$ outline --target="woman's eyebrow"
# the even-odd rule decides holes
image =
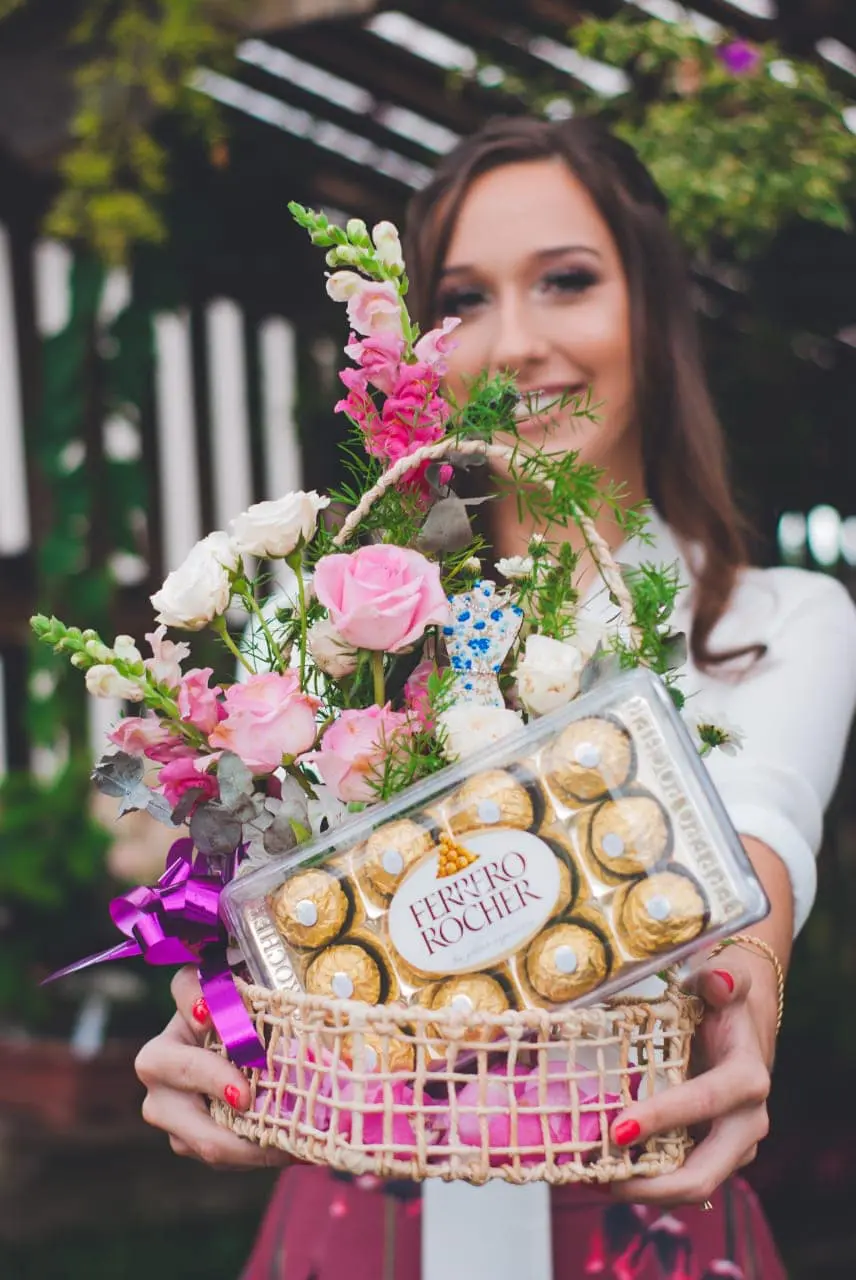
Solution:
[[[590,245],[582,244],[570,244],[537,250],[530,256],[534,259],[540,261],[549,261],[571,253],[584,253],[590,256],[600,259],[602,255],[599,250]],[[471,264],[456,264],[442,269],[439,279],[444,279],[450,276],[476,273],[478,268]]]

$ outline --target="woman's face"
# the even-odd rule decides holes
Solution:
[[[466,195],[453,232],[438,291],[438,314],[462,317],[455,335],[459,345],[450,356],[449,389],[465,400],[469,384],[480,372],[514,371],[521,391],[553,405],[545,411],[522,411],[518,429],[529,442],[548,453],[578,449],[584,460],[603,467],[617,480],[635,477],[641,448],[638,433],[633,427],[633,385],[628,289],[619,255],[609,230],[584,187],[559,158],[509,164],[476,178]],[[590,392],[598,421],[573,416],[569,405],[560,410],[555,402],[564,395]]]

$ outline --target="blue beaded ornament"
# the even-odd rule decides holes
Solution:
[[[452,622],[443,628],[443,634],[452,669],[455,674],[454,696],[456,701],[483,706],[506,707],[497,678],[502,665],[523,624],[523,609],[518,605],[511,603],[509,589],[498,590],[491,580],[477,580],[468,591],[449,597],[452,613]]]

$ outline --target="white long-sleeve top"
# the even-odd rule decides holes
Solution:
[[[744,569],[726,611],[711,635],[710,650],[726,651],[761,643],[766,655],[735,672],[722,667],[700,672],[689,659],[680,681],[691,711],[702,712],[714,723],[726,719],[745,734],[743,748],[733,757],[714,749],[705,762],[738,834],[763,840],[786,864],[793,890],[796,931],[806,922],[816,891],[816,856],[820,846],[824,813],[838,778],[856,702],[856,607],[845,588],[829,576],[793,568]],[[422,1280],[552,1280],[549,1188],[544,1182],[517,1187],[493,1183],[481,1188],[429,1179],[423,1192]],[[673,629],[690,633],[693,597],[688,557],[665,522],[653,513],[648,529],[652,543],[627,543],[615,554],[623,565],[677,565],[682,588],[673,618]],[[597,583],[584,603],[591,616],[612,622],[616,610]],[[649,983],[639,986],[639,994],[654,994]]]

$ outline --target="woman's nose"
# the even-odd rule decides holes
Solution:
[[[492,372],[509,371],[525,380],[529,371],[545,359],[548,352],[548,345],[524,303],[516,297],[509,297],[501,302],[496,311],[495,324],[490,362]]]

